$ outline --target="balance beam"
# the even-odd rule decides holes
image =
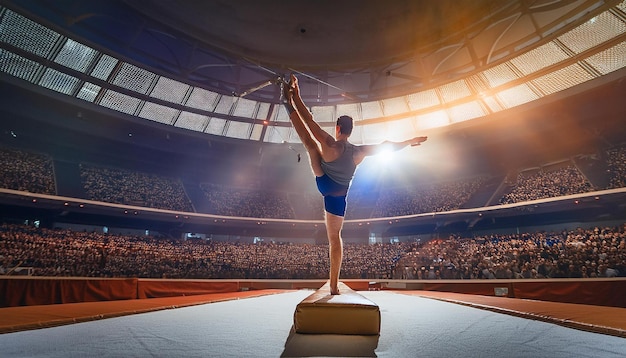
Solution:
[[[367,335],[378,335],[380,331],[380,311],[377,305],[348,287],[343,282],[339,282],[340,295],[331,295],[329,281],[326,284],[303,300],[297,305],[294,315],[294,328],[297,333],[322,334]]]

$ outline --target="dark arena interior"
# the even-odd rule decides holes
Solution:
[[[142,356],[161,357],[257,357],[320,356],[422,357],[626,357],[626,0],[396,0],[392,1],[64,0],[0,0],[0,355],[4,357]],[[281,90],[291,73],[298,78],[301,98],[320,127],[332,135],[338,116],[350,115],[355,125],[349,141],[358,146],[428,136],[426,143],[366,158],[357,169],[349,190],[342,234],[341,296],[319,293],[329,278],[329,249],[323,201],[317,189],[306,150],[286,111]],[[351,294],[376,309],[365,316]],[[300,317],[313,327],[314,333],[299,331]]]

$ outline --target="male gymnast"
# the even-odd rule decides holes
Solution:
[[[386,141],[379,144],[357,146],[347,142],[353,130],[353,118],[344,115],[339,117],[335,129],[335,138],[323,130],[314,120],[312,114],[303,102],[297,78],[292,73],[289,83],[283,83],[283,102],[293,125],[308,154],[311,167],[316,179],[317,186],[324,199],[325,223],[329,245],[330,269],[330,294],[335,295],[339,294],[338,285],[343,253],[343,244],[341,235],[346,209],[346,199],[351,182],[357,167],[366,157],[376,154],[383,150],[397,151],[407,146],[416,146],[428,139],[424,136],[417,137],[401,142]]]

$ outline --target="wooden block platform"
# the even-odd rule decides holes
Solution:
[[[328,281],[326,284],[298,304],[294,314],[294,328],[297,333],[324,334],[367,335],[378,335],[380,331],[380,311],[378,306],[343,283],[339,282],[340,295],[331,295]]]

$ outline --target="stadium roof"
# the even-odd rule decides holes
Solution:
[[[61,0],[7,1],[2,6],[2,71],[37,85],[137,117],[193,131],[234,138],[273,143],[300,143],[278,102],[277,77],[293,72],[301,77],[303,98],[323,127],[331,127],[339,114],[353,115],[358,125],[352,139],[356,144],[398,138],[466,121],[480,119],[612,74],[626,66],[626,1],[459,0],[425,1],[409,0],[383,1],[285,1],[101,0],[89,1]]]

